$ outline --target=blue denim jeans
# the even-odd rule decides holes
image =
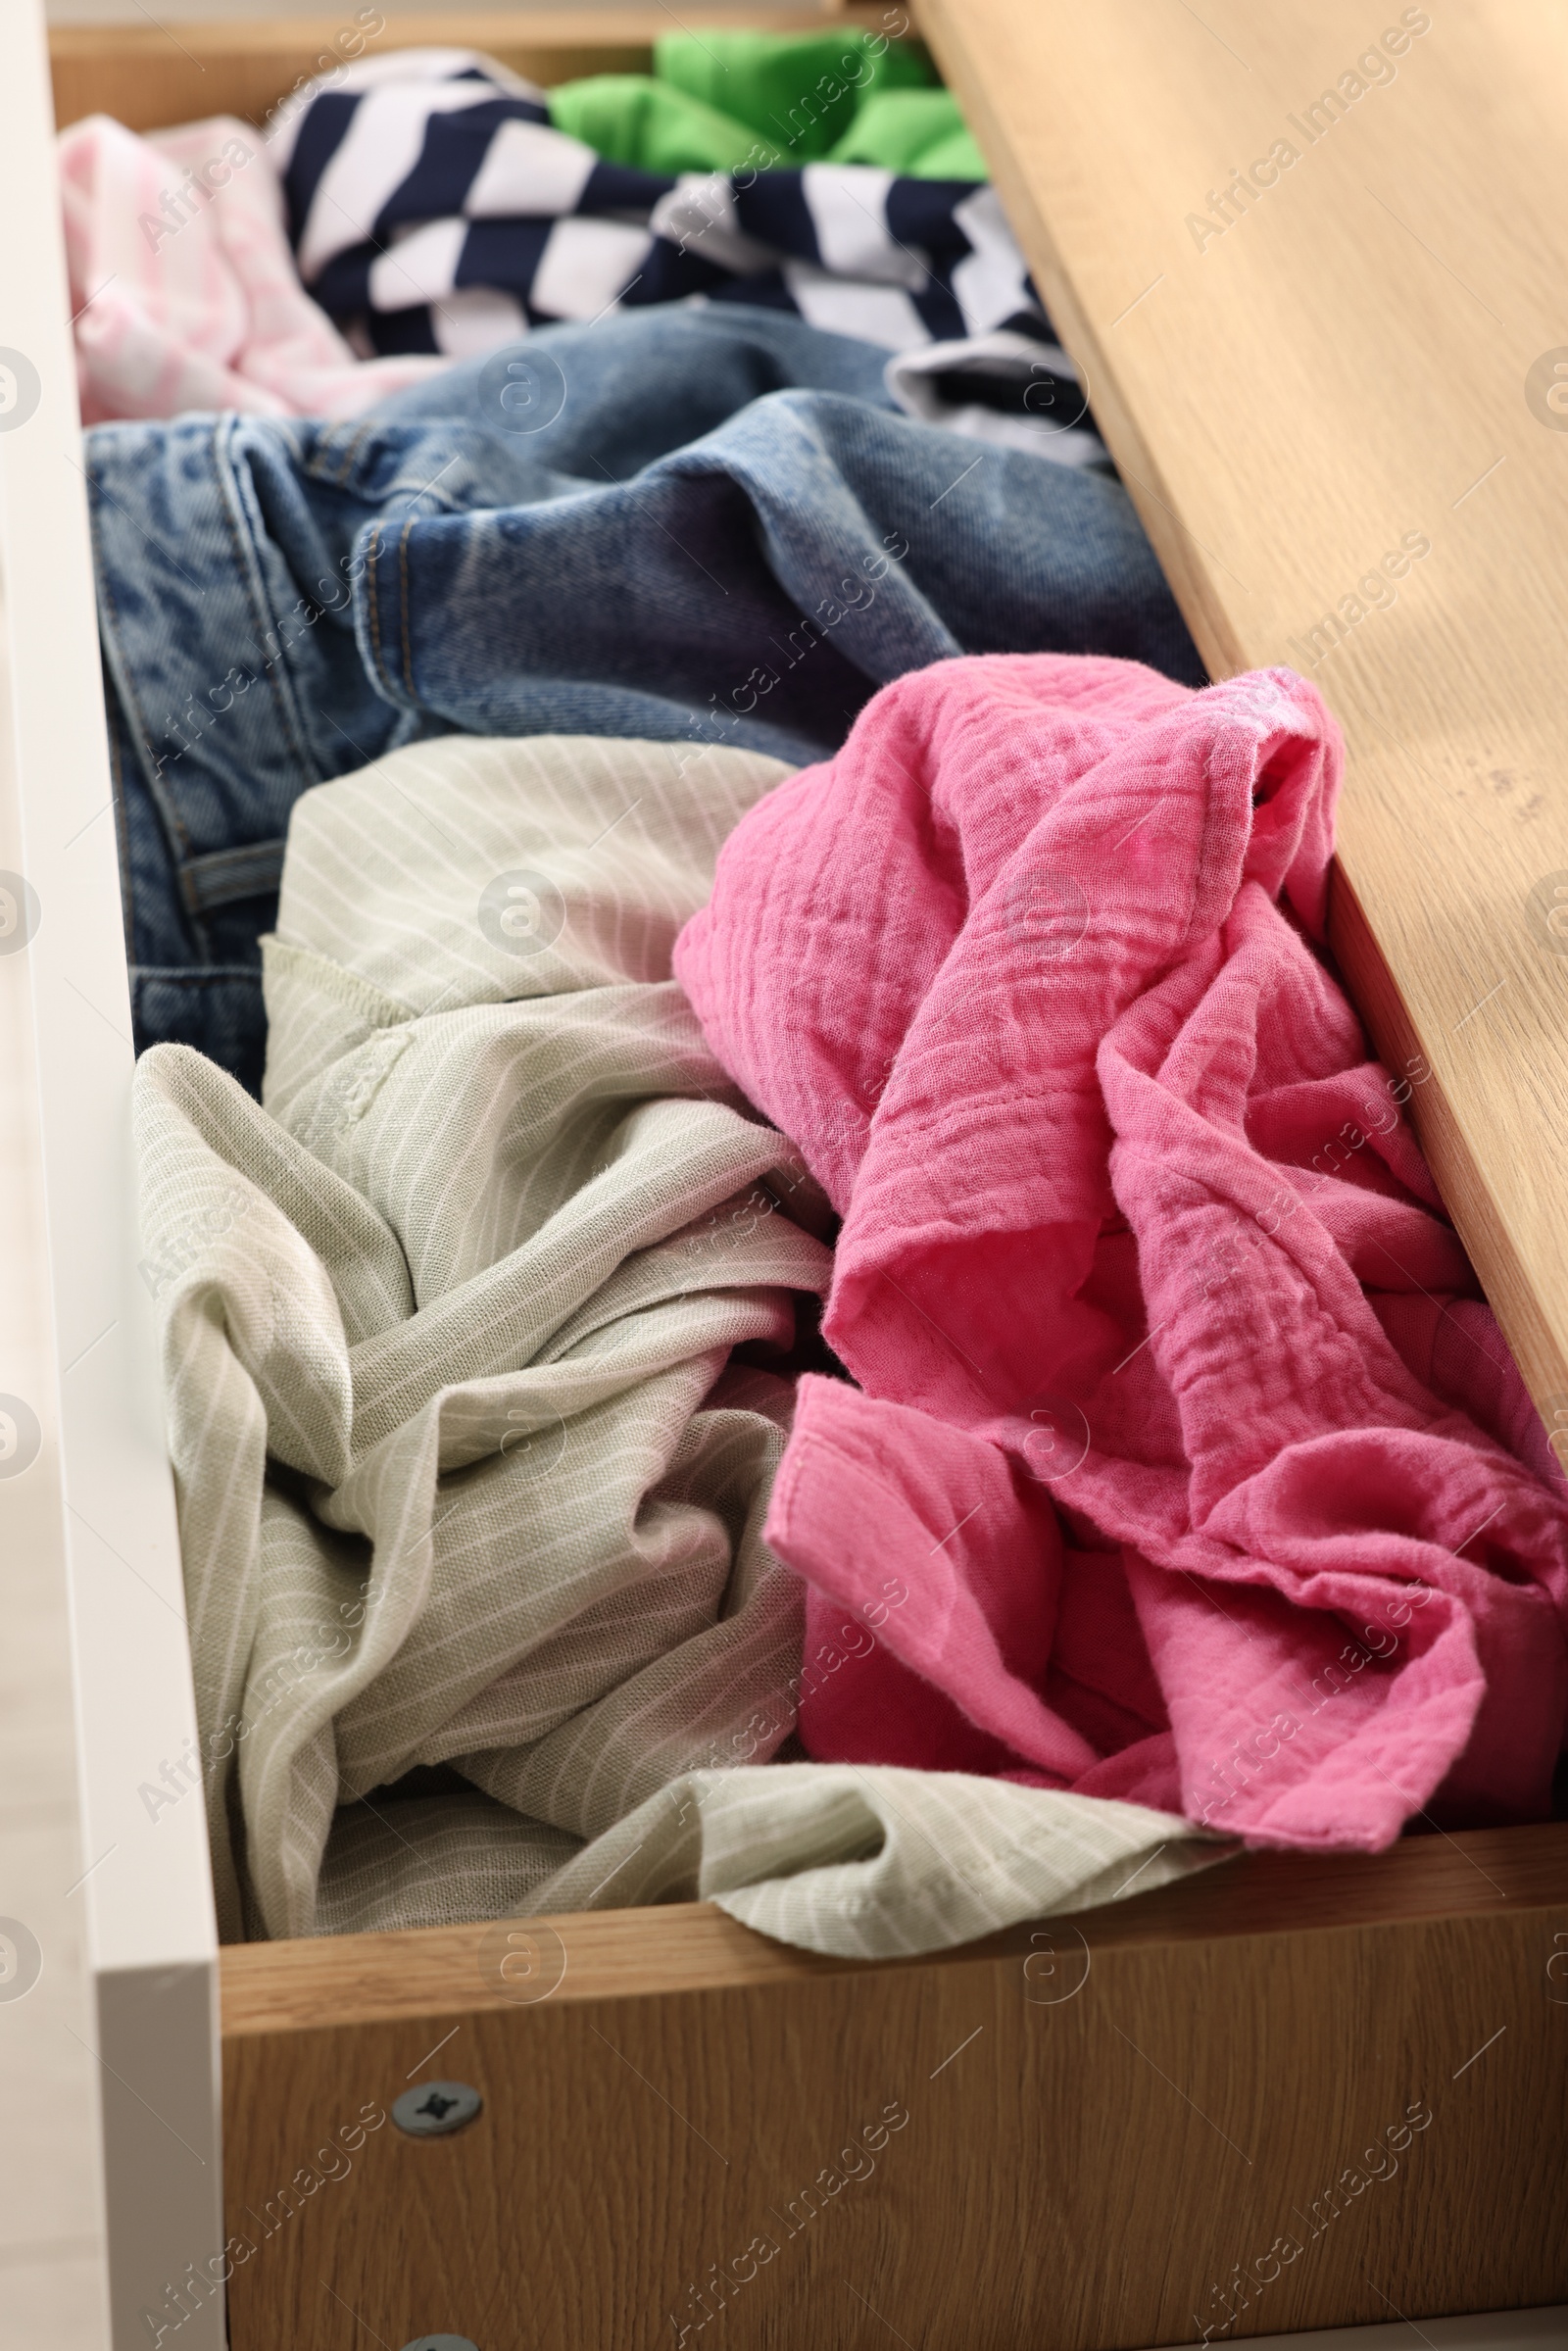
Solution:
[[[1200,683],[1199,659],[1119,484],[960,439],[895,414],[882,386],[883,352],[777,314],[727,307],[621,315],[590,327],[549,328],[342,425],[230,416],[97,427],[88,437],[92,505],[137,1042],[188,1041],[258,1089],[266,1042],[258,942],[272,920],[290,809],[302,791],[430,734],[573,732],[732,742],[801,761],[835,748],[870,693],[901,672],[966,652],[1056,650],[1122,654]]]

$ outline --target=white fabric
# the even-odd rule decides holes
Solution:
[[[804,261],[786,261],[781,270],[790,293],[806,321],[815,327],[879,343],[898,353],[929,344],[929,332],[908,293],[900,287],[846,280]]]
[[[980,371],[993,379],[1011,376],[1027,399],[1032,383],[1044,389],[1047,376],[1069,388],[1080,384],[1077,368],[1062,347],[1014,331],[1000,329],[987,334],[895,354],[883,372],[888,392],[907,416],[979,440],[1036,455],[1068,466],[1110,465],[1107,450],[1093,426],[1076,420],[1084,412],[1083,390],[1054,392],[1052,397],[1070,420],[1064,426],[1052,404],[1031,400],[1028,413],[1012,413],[976,402],[953,402],[949,388],[954,378]]]
[[[398,239],[370,265],[369,288],[372,305],[377,310],[395,312],[426,303],[438,304],[453,292],[457,266],[466,232],[466,223],[458,218],[422,223]]]
[[[521,337],[528,327],[524,312],[515,297],[499,289],[475,286],[457,289],[445,297],[434,314],[434,331],[443,356],[454,360],[487,356],[501,346]]]
[[[336,255],[368,238],[384,205],[416,165],[424,146],[427,120],[432,113],[457,112],[494,101],[495,91],[481,81],[437,79],[428,84],[397,82],[369,91],[361,102],[318,184],[297,255],[301,277],[309,284]]]
[[[633,281],[652,242],[647,230],[602,218],[576,216],[557,220],[549,233],[530,290],[531,305],[542,317],[587,322],[611,309]]]
[[[891,171],[871,167],[806,165],[802,174],[803,194],[811,218],[822,266],[837,275],[901,286],[917,293],[930,277],[928,263],[922,257],[895,241],[887,220],[887,197],[895,181]]]
[[[466,194],[463,211],[471,219],[573,212],[598,160],[583,143],[543,123],[510,121],[499,123],[482,165]]]
[[[953,290],[970,336],[986,334],[1008,318],[1033,306],[1026,264],[1006,222],[996,188],[987,183],[955,207],[954,218],[975,250],[953,269]]]
[[[660,199],[649,216],[651,233],[693,251],[715,266],[743,274],[763,271],[773,267],[777,258],[773,251],[739,228],[735,184],[726,174],[714,172],[680,174],[675,187]]]

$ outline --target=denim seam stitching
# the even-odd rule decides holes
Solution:
[[[368,614],[372,661],[378,676],[388,683],[380,643],[378,563],[381,529],[380,522],[372,525],[367,548],[367,575]]]
[[[237,859],[260,864],[263,852],[276,861],[280,873],[287,837],[274,835],[190,857],[179,867],[177,878],[180,895],[189,912],[197,919],[222,906],[243,903],[248,899],[275,896],[281,879],[255,883],[240,866],[240,886],[225,888],[220,880],[217,885],[217,896],[206,896],[200,868],[234,864]]]
[[[413,672],[408,571],[408,546],[416,517],[411,515],[405,523],[400,539],[399,558],[399,589],[400,620],[405,683],[412,703],[417,709],[418,699]]]
[[[175,798],[164,782],[165,759],[152,759],[152,742],[137,682],[128,663],[122,663],[125,673],[123,683],[110,670],[123,717],[137,726],[148,758],[140,760],[154,821],[159,829],[187,932],[196,951],[210,955],[211,941],[202,920],[184,906],[181,877],[192,845]],[[124,808],[122,784],[117,773],[118,759],[114,728],[106,726],[110,744],[112,796],[116,804],[116,831],[122,881],[122,909],[128,953],[134,950],[133,914],[131,902],[128,808]],[[94,527],[94,555],[108,622],[113,624],[113,639],[118,639],[119,623],[110,564],[100,559],[99,541]],[[111,629],[105,626],[104,661],[108,668]]]
[[[212,964],[183,966],[171,966],[136,963],[129,967],[136,985],[155,983],[160,986],[209,988],[242,983],[248,988],[261,986],[263,977],[262,967]]]
[[[348,478],[362,444],[372,427],[368,421],[360,421],[347,430],[346,440],[339,440],[338,435],[343,428],[333,427],[324,432],[310,459],[302,462],[301,470],[306,477],[331,483],[340,488],[348,487]]]
[[[220,419],[215,437],[215,473],[218,478],[220,505],[229,539],[234,563],[253,620],[260,623],[261,634],[251,640],[265,652],[268,627],[267,610],[260,596],[254,551],[240,530],[233,500],[216,460],[218,433],[242,421],[239,416]],[[283,665],[286,649],[279,624],[276,660],[264,659],[261,675],[268,686],[281,731],[302,774],[317,782],[316,764],[296,724],[291,695],[285,691]]]
[[[148,777],[149,790],[166,833],[166,844],[176,870],[190,852],[191,842],[176,805],[162,790],[162,770],[167,761],[154,761],[153,771]],[[152,750],[151,731],[146,719],[138,683],[127,664],[123,681],[117,679],[123,703],[128,703],[149,754]],[[110,567],[100,557],[99,567],[101,590],[111,622],[118,637],[119,621]]]
[[[347,489],[351,470],[357,464],[361,447],[371,431],[371,425],[363,421],[351,435],[344,457],[343,463],[336,476],[337,486]]]
[[[122,728],[109,722],[109,698],[114,689],[113,677],[105,676],[105,732],[109,757],[111,790],[122,889],[122,909],[128,960],[134,950],[134,893],[130,855],[128,811],[125,803],[122,755]]]

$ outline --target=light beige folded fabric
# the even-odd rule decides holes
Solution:
[[[398,753],[298,803],[266,977],[270,1032],[265,1108],[187,1048],[155,1048],[136,1071],[144,1275],[157,1293],[222,1934],[289,1935],[711,1894],[752,1925],[813,1948],[872,1955],[957,1942],[1014,1920],[1144,1888],[1214,1855],[1176,1821],[1129,1806],[945,1775],[768,1762],[792,1733],[804,1629],[800,1588],[760,1539],[792,1396],[773,1368],[795,1342],[798,1297],[826,1287],[823,1205],[790,1149],[728,1085],[669,974],[673,937],[708,895],[719,843],[785,768],[743,752],[596,739],[447,740]],[[377,1792],[420,1765],[453,1767],[469,1787],[394,1799]],[[875,1637],[846,1627],[844,1672]]]
[[[743,1923],[782,1940],[838,1956],[879,1960],[953,1946],[1023,1920],[1075,1911],[1140,1893],[1224,1857],[1236,1847],[1194,1836],[1180,1820],[1139,1806],[965,1776],[882,1767],[776,1762],[766,1766],[685,1772],[591,1842],[573,1851],[571,1839],[479,1794],[447,1794],[340,1813],[320,1875],[318,1932],[348,1933],[518,1914],[564,1913],[667,1901],[711,1899]]]

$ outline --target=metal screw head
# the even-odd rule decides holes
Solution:
[[[392,2120],[403,2132],[418,2137],[450,2135],[472,2122],[482,2110],[483,2101],[479,2092],[467,2084],[443,2081],[423,2082],[398,2096],[392,2107]]]
[[[447,2333],[420,2336],[404,2347],[404,2351],[477,2351],[477,2346],[468,2338]]]

